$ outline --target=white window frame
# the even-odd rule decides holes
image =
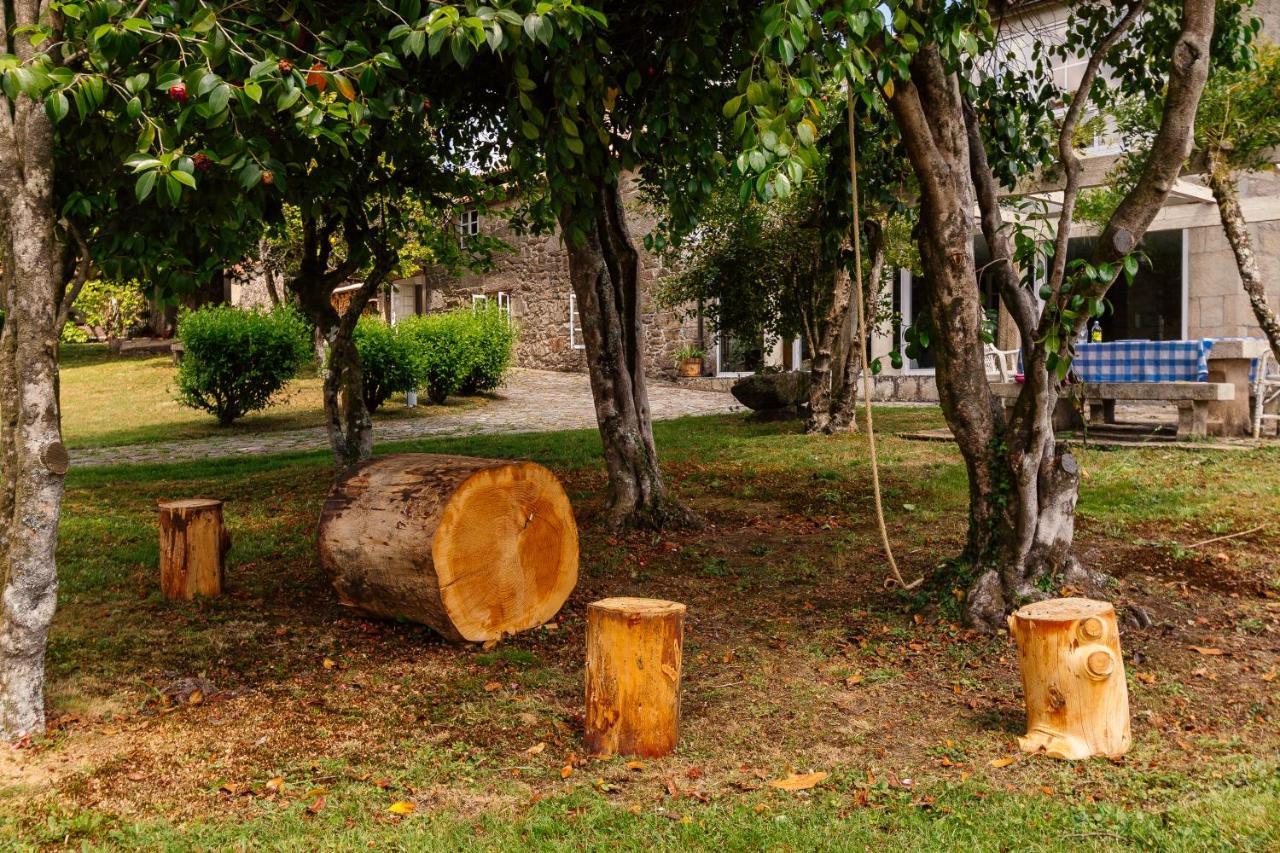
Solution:
[[[722,340],[718,331],[714,337],[715,365],[715,376],[719,377],[732,378],[745,377],[754,375],[754,371],[725,371],[722,367]]]
[[[1181,320],[1180,339],[1185,340],[1189,339],[1189,290],[1190,268],[1190,229],[1184,227],[1181,231],[1182,278],[1181,285]]]
[[[578,313],[575,293],[569,292],[569,319],[567,325],[570,341],[570,345],[572,349],[579,350],[585,349],[585,342],[581,342],[577,340],[578,318]]]
[[[902,319],[898,345],[902,353],[903,363],[902,374],[921,375],[935,375],[937,369],[916,367],[911,366],[914,361],[905,352],[907,344],[905,337],[905,331],[914,323],[914,317],[911,292],[913,281],[913,273],[910,269],[902,268],[899,272],[900,312]]]
[[[510,294],[504,291],[497,291],[496,298],[499,314],[506,318],[508,325],[512,323],[512,311]]]
[[[467,237],[479,235],[479,212],[477,208],[466,208],[458,217],[457,229],[459,234],[459,244],[460,248],[465,248]]]
[[[472,294],[472,307],[473,313],[478,309],[486,308],[489,298],[486,294],[481,293]]]

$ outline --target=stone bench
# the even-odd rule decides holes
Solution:
[[[1115,423],[1115,405],[1117,400],[1140,402],[1171,402],[1176,404],[1179,412],[1178,435],[1200,437],[1207,436],[1210,404],[1235,400],[1236,386],[1229,382],[1170,381],[1166,382],[1085,383],[1068,386],[1053,419],[1056,430],[1080,426],[1071,397],[1082,397],[1090,406],[1090,422]],[[1021,383],[992,383],[993,393],[1004,401],[1006,407],[1010,407],[1021,391]]]

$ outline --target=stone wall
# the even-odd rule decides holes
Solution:
[[[1188,274],[1188,337],[1214,337],[1263,336],[1239,279],[1236,262],[1221,225],[1187,230]],[[1280,305],[1280,219],[1250,223],[1249,228],[1254,250],[1267,290],[1268,303],[1274,307]],[[1241,181],[1241,197],[1280,196],[1280,180],[1275,175],[1261,174],[1247,177]]]
[[[246,262],[228,271],[230,290],[228,301],[231,305],[242,308],[268,310],[272,307],[265,276],[255,263]]]
[[[559,233],[530,235],[516,233],[501,215],[481,216],[479,228],[484,234],[501,238],[513,251],[495,253],[493,269],[481,274],[467,273],[457,278],[438,268],[398,283],[397,315],[414,311],[414,285],[424,286],[424,305],[428,312],[471,306],[477,294],[496,302],[501,292],[509,302],[512,318],[520,326],[515,358],[519,366],[564,371],[586,371],[586,361],[577,317],[571,336],[570,321],[571,288],[565,249]],[[660,258],[643,250],[642,239],[656,224],[651,212],[638,200],[635,180],[624,178],[624,198],[633,240],[640,252],[640,273],[645,344],[646,373],[651,376],[673,376],[675,352],[686,343],[700,344],[696,317],[685,318],[681,311],[659,308],[653,300],[654,288],[664,271]]]

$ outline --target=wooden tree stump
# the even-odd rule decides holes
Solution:
[[[372,615],[424,623],[449,640],[481,642],[542,625],[557,613],[576,584],[578,569],[578,535],[569,499],[553,473],[532,462],[424,454],[403,454],[375,458],[358,466],[333,486],[321,514],[318,533],[318,556],[342,602]]]
[[[160,564],[161,588],[166,599],[190,600],[197,596],[215,596],[222,593],[226,555],[230,547],[230,539],[223,525],[223,501],[208,499],[187,499],[159,502]]]
[[[1128,751],[1131,741],[1127,689],[1115,610],[1111,604],[1082,598],[1064,598],[1042,601],[1025,606],[1009,617],[1010,632],[1016,638],[1028,718],[1026,736],[1019,739],[1021,750],[1069,759],[1080,759],[1096,756],[1119,757]]]
[[[656,758],[671,753],[676,747],[679,727],[684,605],[668,601],[626,597],[605,599],[588,605],[587,620],[585,743],[592,755],[633,755]]]

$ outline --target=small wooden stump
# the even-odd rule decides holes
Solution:
[[[1023,751],[1068,759],[1080,759],[1096,756],[1119,757],[1128,751],[1131,741],[1127,689],[1115,610],[1111,604],[1082,598],[1064,598],[1042,601],[1025,606],[1009,617],[1009,629],[1016,640],[1028,716],[1027,735],[1018,740]]]
[[[669,601],[626,597],[605,599],[588,605],[587,619],[586,694],[585,744],[592,755],[631,755],[657,758],[671,753],[677,745],[680,710],[680,685],[685,605]]]
[[[197,596],[215,596],[222,593],[226,554],[230,546],[230,539],[223,526],[222,500],[188,499],[160,502],[159,511],[161,588],[166,599],[190,600]]]

